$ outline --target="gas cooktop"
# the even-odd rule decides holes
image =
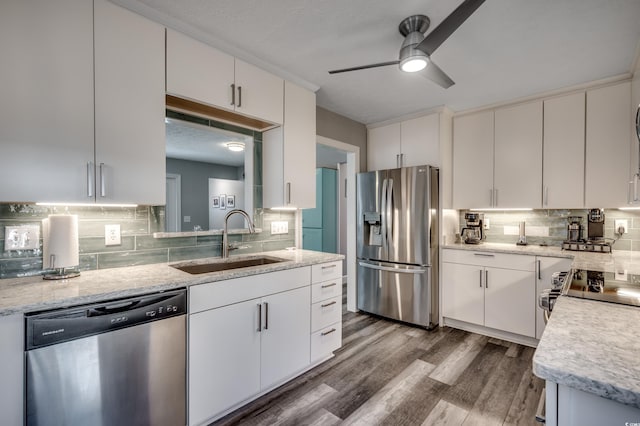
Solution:
[[[579,269],[574,269],[567,278],[562,289],[562,294],[574,297],[596,300],[635,306],[640,306],[640,275],[620,273],[596,271]]]

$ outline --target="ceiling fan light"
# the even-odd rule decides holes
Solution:
[[[410,72],[408,73],[417,72],[423,70],[427,65],[427,61],[424,57],[420,56],[413,56],[415,57],[410,57],[403,60],[400,64],[400,69],[405,72]]]
[[[226,143],[227,150],[228,149],[234,152],[239,152],[244,151],[245,147],[245,144],[241,142],[230,142]]]

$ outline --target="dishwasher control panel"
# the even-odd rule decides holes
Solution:
[[[94,335],[140,324],[186,314],[187,308],[186,290],[178,290],[110,301],[97,304],[83,305],[25,315],[26,335],[25,348],[28,350]]]

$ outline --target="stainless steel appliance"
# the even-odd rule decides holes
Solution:
[[[484,238],[483,227],[484,213],[476,213],[466,212],[465,215],[465,227],[462,228],[461,233],[461,237],[463,241],[467,244],[479,244]]]
[[[568,216],[567,238],[562,244],[562,248],[566,250],[579,251],[584,251],[610,253],[612,249],[612,243],[605,241],[604,234],[604,213],[602,209],[590,209],[588,216],[588,238],[584,240],[583,231],[584,233],[583,217],[579,216]]]
[[[186,425],[186,290],[180,290],[50,311],[26,316],[26,425]]]
[[[438,282],[439,206],[438,202],[439,172],[437,168],[425,165],[357,174],[357,251],[358,263],[357,286],[357,308],[363,311],[429,328],[435,327],[438,322]]]

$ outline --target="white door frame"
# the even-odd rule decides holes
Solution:
[[[356,273],[357,269],[356,264],[356,175],[360,170],[360,147],[318,135],[316,140],[318,144],[328,146],[347,153],[347,234],[346,261],[347,269],[346,273],[347,277],[347,310],[353,312],[357,312],[356,301]]]
[[[174,228],[170,231],[177,232],[181,232],[181,175],[179,174],[167,173],[166,175],[167,187],[165,214],[165,232],[169,232],[170,230],[168,225],[169,221],[173,219]],[[170,209],[168,208],[171,204],[175,204],[176,218],[171,218],[169,213]]]

